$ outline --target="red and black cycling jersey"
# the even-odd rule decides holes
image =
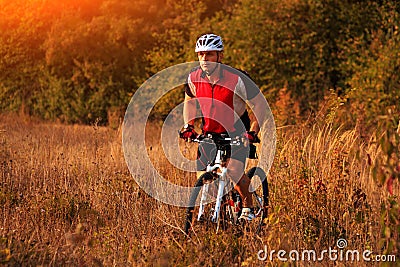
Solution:
[[[212,84],[202,69],[198,66],[190,72],[185,89],[186,94],[190,97],[197,99],[202,113],[203,121],[203,125],[202,129],[204,133],[237,133],[249,130],[250,122],[246,107],[246,101],[252,99],[260,92],[258,87],[252,81],[247,74],[241,71],[221,64],[219,70],[219,78],[217,82]]]

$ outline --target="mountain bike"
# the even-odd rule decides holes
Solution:
[[[238,146],[243,145],[243,141],[240,137],[216,136],[207,135],[209,136],[201,136],[192,141],[199,143],[215,144],[216,154],[215,158],[208,163],[205,173],[200,176],[195,184],[190,196],[189,203],[185,216],[184,232],[189,235],[190,230],[195,231],[196,225],[205,224],[208,226],[216,227],[216,233],[220,229],[226,229],[230,226],[236,226],[241,224],[238,219],[241,215],[242,201],[240,194],[233,188],[233,183],[227,176],[227,150],[232,146]],[[254,213],[256,217],[251,223],[257,224],[256,234],[260,233],[265,223],[264,220],[267,216],[269,201],[269,197],[268,184],[266,174],[260,167],[251,167],[246,174],[251,180],[249,191],[252,193]],[[251,144],[250,154],[255,154],[255,146]],[[215,203],[214,205],[210,199],[216,192]],[[195,204],[200,194],[199,205]]]

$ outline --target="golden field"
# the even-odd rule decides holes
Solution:
[[[258,252],[266,247],[270,250],[311,250],[320,251],[335,247],[338,239],[343,237],[348,243],[346,249],[363,251],[370,250],[375,254],[395,255],[398,261],[400,249],[399,230],[398,181],[394,180],[393,195],[388,194],[385,183],[373,178],[373,172],[377,170],[373,162],[379,162],[384,155],[372,137],[367,140],[360,137],[357,129],[350,130],[336,129],[327,123],[319,122],[277,129],[277,152],[268,178],[270,185],[270,208],[266,227],[260,236],[255,236],[251,228],[242,235],[231,232],[198,231],[187,238],[182,231],[185,209],[164,204],[155,200],[140,189],[126,167],[121,145],[121,130],[98,126],[64,125],[37,121],[33,119],[14,115],[0,115],[0,205],[0,263],[10,266],[282,266],[375,266],[378,262],[328,260],[288,262],[279,261],[275,253],[273,260],[260,261],[257,256]],[[160,158],[157,137],[145,140],[150,147],[149,154],[158,169],[176,183],[192,185],[196,178],[174,169],[164,158]],[[394,266],[398,262],[378,263]],[[193,149],[193,145],[186,144],[184,149]]]

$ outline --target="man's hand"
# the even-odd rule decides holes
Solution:
[[[258,137],[256,132],[254,131],[248,131],[243,134],[244,139],[248,140],[251,143],[260,143],[260,139]]]
[[[196,138],[197,138],[198,135],[194,129],[194,126],[189,124],[186,124],[179,132],[179,136],[186,141],[190,141]]]

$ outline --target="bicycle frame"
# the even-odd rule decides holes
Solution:
[[[216,231],[218,232],[220,228],[226,226],[226,223],[237,224],[239,223],[238,219],[241,211],[241,199],[240,194],[233,189],[230,194],[226,195],[226,185],[232,182],[228,175],[228,170],[225,159],[226,146],[242,145],[243,143],[240,137],[230,138],[221,137],[216,139],[211,135],[201,136],[192,141],[199,143],[207,143],[216,145],[217,152],[214,160],[208,163],[204,174],[199,177],[194,187],[190,196],[189,203],[186,213],[186,217],[184,230],[187,235],[190,229],[193,225],[193,219],[199,221],[203,221],[203,219],[216,225]],[[258,177],[261,181],[262,188],[261,189],[262,195],[258,195],[255,191],[252,193],[255,204],[255,215],[260,218],[256,234],[260,233],[268,212],[269,195],[268,190],[268,184],[265,172],[259,167],[252,167],[245,173],[249,178]],[[210,209],[206,210],[206,205],[210,205],[208,197],[212,194],[215,197],[215,191],[210,192],[210,188],[211,184],[217,188],[215,205],[211,205]],[[200,199],[199,207],[197,211],[197,217],[193,218],[195,205],[198,195]]]
[[[219,214],[219,213],[222,201],[223,193],[225,185],[227,169],[226,167],[222,167],[221,163],[221,155],[223,151],[219,150],[218,149],[214,166],[208,165],[206,171],[209,172],[216,171],[214,170],[220,169],[221,171],[222,172],[218,173],[219,178],[217,196],[215,206],[214,213],[212,216],[211,221],[215,223],[216,221],[218,224]],[[210,184],[207,184],[203,186],[199,209],[198,218],[198,222],[204,213],[205,200],[206,202],[209,185]],[[218,230],[218,225],[217,227],[217,232]]]
[[[217,233],[219,229],[219,218],[222,201],[224,194],[224,189],[227,181],[228,181],[227,177],[227,173],[228,169],[223,164],[222,159],[224,151],[218,148],[215,160],[207,165],[206,172],[213,172],[219,169],[221,171],[216,173],[218,176],[218,188],[215,206],[211,220],[212,222],[217,223]],[[204,208],[207,197],[209,186],[209,184],[205,184],[202,188],[202,192],[200,200],[199,209],[197,220],[200,221],[202,216],[204,213]],[[240,141],[236,139],[228,138],[224,138],[224,141],[230,141],[230,145],[240,145]],[[194,140],[200,143],[202,140]]]

